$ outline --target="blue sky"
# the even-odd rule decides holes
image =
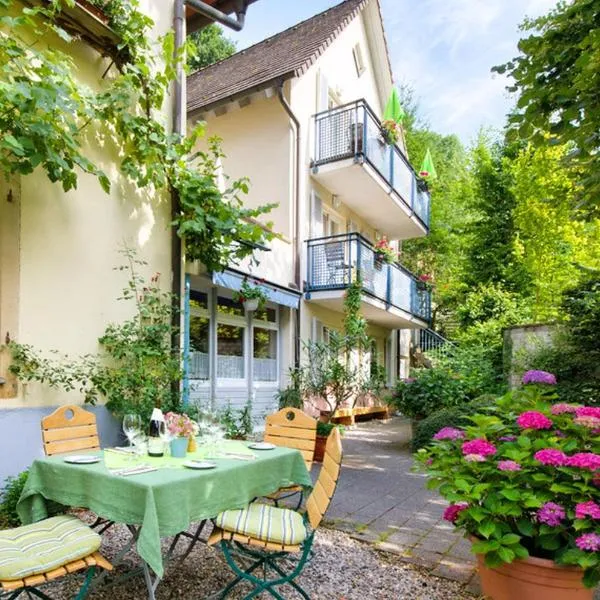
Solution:
[[[519,36],[518,26],[524,17],[544,14],[555,5],[556,0],[380,0],[395,80],[397,84],[409,84],[415,91],[420,103],[422,115],[434,129],[442,133],[457,133],[467,144],[482,126],[501,127],[512,103],[505,90],[506,80],[490,72],[491,67],[502,63],[516,55]],[[227,32],[227,36],[237,41],[238,49],[244,48],[338,3],[334,0],[260,0],[249,8],[245,29],[239,33]]]

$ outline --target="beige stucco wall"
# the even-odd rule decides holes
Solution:
[[[105,194],[94,177],[80,173],[76,190],[65,193],[59,184],[52,184],[41,169],[21,179],[20,232],[19,261],[10,267],[18,270],[18,288],[12,292],[19,298],[17,322],[10,337],[44,352],[54,349],[74,356],[98,351],[98,339],[109,322],[122,322],[134,313],[130,303],[117,300],[127,280],[126,274],[112,269],[125,261],[117,252],[124,243],[137,250],[140,258],[148,262],[145,273],[161,272],[165,290],[170,288],[170,197],[165,193],[153,193],[149,190],[139,191],[122,177],[118,170],[119,157],[102,131],[90,128],[86,153],[108,175],[112,185],[110,195]],[[109,62],[81,41],[66,45],[56,39],[48,39],[48,43],[72,53],[81,82],[96,88]],[[33,383],[20,388],[17,398],[0,401],[0,408],[51,405],[82,401],[80,394],[55,391]],[[147,0],[141,4],[156,21],[156,36],[171,27],[172,9],[157,0]],[[165,105],[165,123],[169,123],[170,103],[168,99]],[[7,294],[3,289],[2,299],[3,305]]]

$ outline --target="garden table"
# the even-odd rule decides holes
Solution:
[[[115,475],[108,467],[130,466],[129,458],[109,450],[90,453],[102,455],[102,460],[94,464],[71,464],[64,461],[65,456],[53,456],[35,460],[30,469],[28,479],[17,507],[18,514],[25,525],[48,517],[48,500],[68,506],[87,508],[106,520],[127,524],[137,540],[137,552],[142,559],[150,598],[154,598],[154,591],[164,572],[161,538],[175,535],[188,529],[191,523],[214,517],[224,510],[244,507],[255,498],[267,495],[282,487],[292,485],[313,486],[301,454],[298,450],[279,447],[266,451],[256,451],[250,454],[251,460],[242,460],[226,456],[225,452],[242,452],[242,442],[229,441],[220,446],[215,458],[216,468],[208,470],[195,470],[182,467],[185,460],[205,457],[205,451],[201,450],[182,459],[168,457],[155,459],[146,456],[141,459],[145,464],[153,465],[158,470],[127,476]],[[156,573],[156,581],[150,586],[148,566]],[[247,447],[243,446],[244,453],[249,454]]]

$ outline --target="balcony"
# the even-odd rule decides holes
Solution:
[[[406,239],[427,235],[429,229],[430,197],[425,182],[419,179],[399,148],[384,141],[381,132],[381,123],[364,99],[314,115],[315,141],[313,166],[313,176],[361,217],[392,239]]]
[[[363,285],[364,299],[361,312],[369,321],[391,328],[405,328],[426,327],[431,315],[431,298],[430,291],[424,288],[414,275],[398,264],[391,265],[377,261],[373,247],[366,239],[356,233],[307,240],[307,268],[306,299],[337,311],[343,311],[344,290],[360,275]]]

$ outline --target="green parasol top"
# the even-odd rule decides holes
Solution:
[[[422,177],[429,177],[432,179],[436,178],[437,176],[436,170],[433,161],[430,150],[431,149],[427,148],[426,153],[421,166],[419,174]]]
[[[397,123],[401,123],[405,115],[405,113],[400,103],[400,99],[396,88],[393,87],[389,98],[386,105],[383,115],[383,120],[391,120]]]

